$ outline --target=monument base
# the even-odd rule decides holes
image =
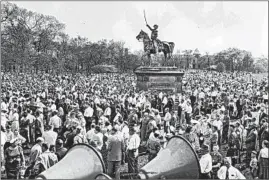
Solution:
[[[137,88],[138,90],[151,91],[160,91],[168,93],[178,93],[182,92],[182,78],[184,74],[184,72],[180,70],[176,67],[167,67],[163,66],[159,67],[155,67],[141,66],[143,67],[139,67],[133,72],[136,74],[137,78]]]

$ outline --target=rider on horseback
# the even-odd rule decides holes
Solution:
[[[157,39],[158,37],[158,32],[157,28],[158,30],[158,25],[155,24],[152,29],[147,23],[147,27],[151,30],[152,34],[151,32],[151,37],[153,44],[153,45],[155,49],[156,53],[158,53],[158,44],[159,40]]]

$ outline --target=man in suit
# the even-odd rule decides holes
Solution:
[[[247,159],[247,164],[248,166],[251,159],[251,152],[256,150],[256,146],[258,135],[257,129],[257,125],[255,124],[254,123],[251,127],[251,130],[246,139],[245,143],[246,143],[247,154],[246,161]]]
[[[111,131],[111,135],[108,139],[108,144],[107,148],[108,152],[107,158],[108,164],[108,175],[109,175],[113,178],[120,179],[120,172],[119,172],[122,159],[122,154],[124,151],[124,142],[122,137],[117,133],[117,130],[114,126]]]
[[[264,108],[261,108],[259,116],[259,124],[260,124],[262,120],[268,116],[264,111]]]
[[[154,47],[156,53],[158,53],[158,43],[161,41],[159,40],[158,39],[158,25],[155,24],[152,29],[147,23],[147,27],[150,29],[151,33],[151,37]]]
[[[56,154],[59,161],[64,157],[67,151],[67,148],[63,147],[63,140],[62,139],[58,139],[56,142]]]
[[[154,130],[156,131],[151,133],[153,133],[153,136],[150,136],[148,141],[147,144],[147,150],[149,153],[148,158],[148,162],[149,162],[156,157],[158,153],[160,150],[161,146],[159,136],[160,136],[160,132],[158,130]]]

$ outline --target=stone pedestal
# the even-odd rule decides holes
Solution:
[[[151,67],[141,66],[143,67],[139,67],[133,72],[136,74],[137,78],[137,86],[138,90],[142,90],[149,91],[147,90],[154,91],[160,91],[168,93],[171,92],[176,93],[180,93],[182,90],[182,78],[184,74],[184,72],[180,70],[176,67]]]

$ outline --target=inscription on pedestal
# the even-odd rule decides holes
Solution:
[[[135,71],[135,73],[137,76],[137,86],[138,90],[149,90],[167,92],[181,92],[182,90],[182,86],[181,88],[182,82],[182,78],[184,74],[183,72],[177,69],[169,67],[143,67]]]

